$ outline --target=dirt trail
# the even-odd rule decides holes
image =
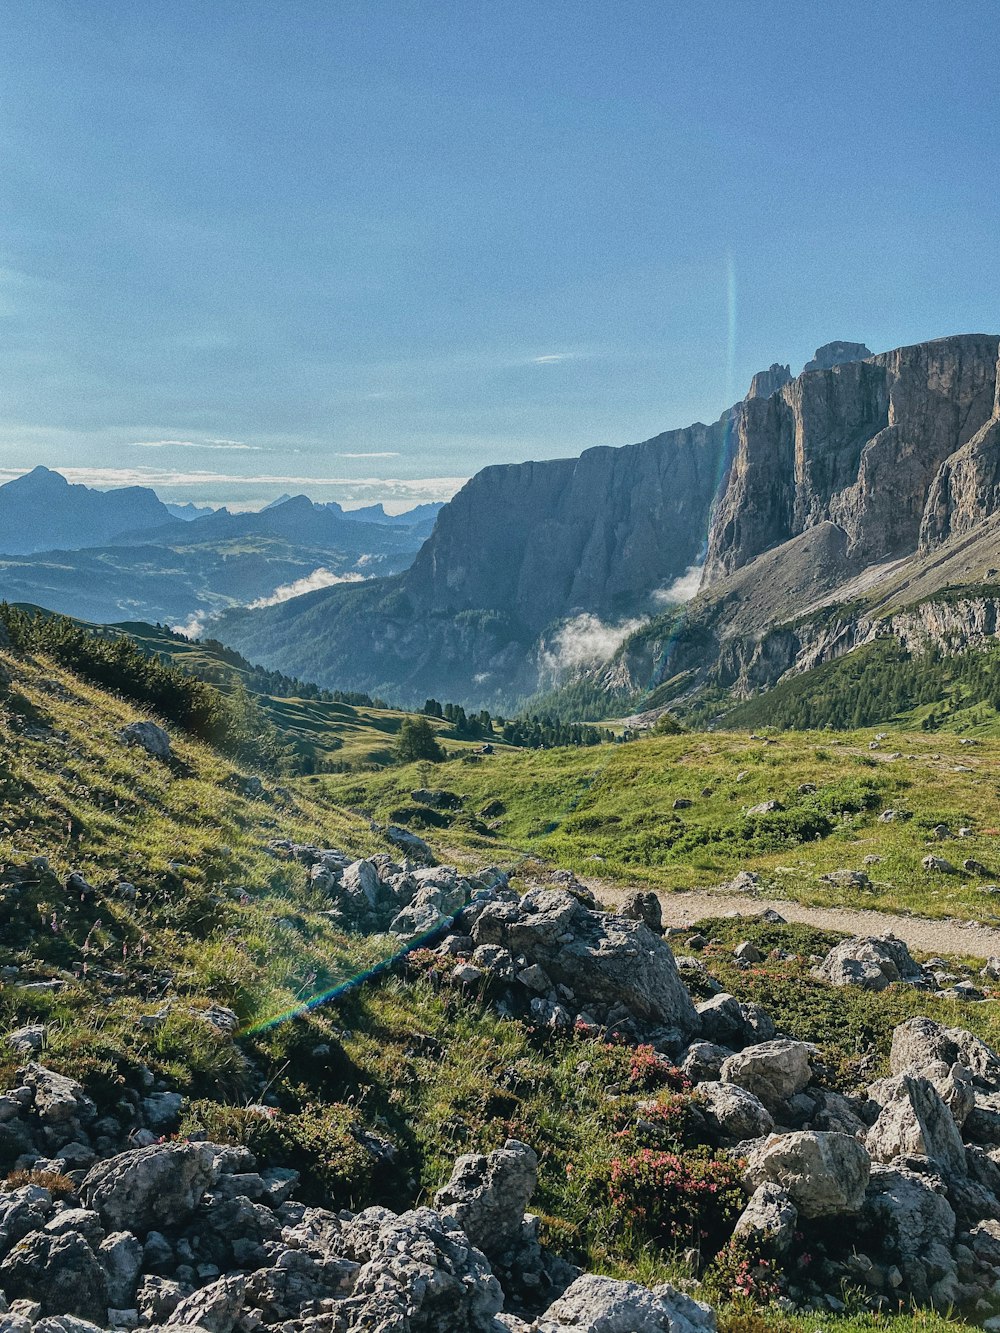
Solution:
[[[972,922],[891,914],[859,909],[807,906],[791,901],[722,892],[692,891],[659,894],[665,926],[685,926],[705,917],[733,915],[756,916],[768,909],[776,910],[787,920],[854,934],[876,935],[890,932],[915,950],[932,954],[967,956],[984,959],[1000,955],[1000,930]],[[626,895],[622,890],[603,883],[596,891],[609,906]]]

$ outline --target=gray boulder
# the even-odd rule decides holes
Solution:
[[[511,1138],[503,1147],[486,1155],[470,1154],[459,1157],[454,1164],[450,1181],[435,1194],[435,1205],[442,1217],[452,1220],[465,1234],[473,1245],[484,1252],[493,1264],[506,1264],[521,1241],[524,1215],[537,1183],[538,1158],[531,1148]]]
[[[39,1302],[42,1315],[73,1315],[103,1323],[108,1305],[105,1275],[92,1250],[82,1236],[73,1233],[51,1234],[35,1231],[22,1239],[0,1264],[0,1286],[10,1299],[27,1298]]]
[[[120,1309],[133,1308],[143,1256],[143,1248],[135,1236],[128,1232],[120,1231],[109,1235],[100,1242],[96,1252],[106,1277],[109,1306]]]
[[[15,1190],[0,1193],[0,1254],[4,1254],[14,1245],[30,1233],[42,1228],[53,1209],[52,1197],[47,1189],[34,1185],[25,1185]]]
[[[931,1303],[944,1310],[953,1304],[957,1294],[957,1267],[953,1253],[956,1225],[955,1215],[945,1195],[943,1183],[937,1177],[898,1166],[889,1167],[874,1163],[864,1208],[863,1225],[877,1240],[885,1257],[899,1266],[904,1291],[919,1303]]]
[[[577,1007],[602,1022],[618,1011],[644,1024],[673,1029],[682,1041],[694,1034],[698,1022],[694,1006],[682,982],[669,946],[645,925],[621,916],[589,910],[570,892],[558,890],[532,890],[518,902],[488,903],[471,930],[476,945],[495,944],[542,966],[557,985],[565,986],[576,999]]]
[[[730,1048],[707,1041],[697,1041],[691,1043],[683,1053],[680,1063],[681,1070],[693,1084],[719,1081],[722,1065],[733,1052]]]
[[[154,1228],[175,1226],[187,1220],[218,1176],[217,1149],[212,1145],[201,1143],[167,1143],[128,1151],[98,1163],[86,1176],[80,1191],[84,1203],[99,1213],[106,1225],[117,1230],[130,1230],[143,1234]]]
[[[30,1063],[23,1074],[24,1085],[32,1090],[34,1110],[44,1125],[55,1127],[67,1126],[72,1122],[89,1123],[96,1118],[96,1107],[78,1082],[35,1063]]]
[[[722,1066],[721,1077],[723,1082],[735,1084],[754,1094],[772,1114],[780,1116],[790,1098],[802,1091],[811,1082],[812,1072],[810,1061],[817,1049],[810,1044],[784,1039],[778,1039],[759,1044],[729,1057]]]
[[[539,1333],[714,1333],[716,1325],[714,1314],[708,1306],[696,1301],[667,1284],[650,1290],[635,1283],[586,1273],[572,1283],[564,1293],[538,1320],[535,1326]]]
[[[865,1146],[849,1135],[811,1131],[798,1131],[772,1136],[752,1149],[748,1155],[745,1180],[751,1191],[766,1183],[777,1184],[787,1193],[803,1217],[812,1218],[856,1213],[861,1209],[870,1175],[871,1161]]]
[[[662,934],[662,908],[658,895],[651,891],[635,891],[625,897],[619,908],[619,914],[633,920],[640,921],[656,934]]]
[[[167,1326],[198,1327],[209,1333],[232,1333],[244,1305],[246,1290],[246,1278],[240,1274],[229,1274],[218,1279],[181,1300],[167,1320]]]
[[[868,1132],[865,1141],[871,1159],[887,1164],[898,1158],[921,1156],[929,1157],[946,1176],[966,1174],[964,1146],[954,1118],[934,1086],[925,1078],[902,1075],[874,1087],[883,1108],[875,1123]]]
[[[117,733],[119,737],[125,744],[138,746],[150,756],[160,760],[168,760],[171,756],[171,744],[169,735],[164,729],[149,721],[137,721],[126,726]]]
[[[754,1094],[737,1085],[720,1082],[708,1082],[699,1085],[693,1102],[703,1115],[710,1131],[719,1140],[733,1143],[767,1136],[774,1128],[774,1122],[768,1110]]]
[[[767,1181],[755,1188],[745,1209],[736,1222],[733,1233],[734,1239],[746,1241],[756,1250],[763,1250],[776,1256],[785,1255],[791,1246],[798,1220],[798,1210],[784,1189]]]
[[[905,944],[891,935],[885,935],[880,937],[862,936],[843,941],[832,949],[816,970],[816,975],[838,987],[854,986],[879,992],[894,982],[918,983],[923,981],[923,972],[912,958]]]

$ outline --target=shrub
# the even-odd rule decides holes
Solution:
[[[616,1158],[611,1163],[609,1195],[612,1204],[623,1220],[635,1226],[664,1248],[674,1250],[686,1245],[694,1245],[714,1254],[728,1237],[731,1225],[742,1210],[744,1203],[739,1163],[697,1152],[682,1155],[645,1149],[626,1157]]]
[[[74,1181],[64,1173],[48,1170],[17,1170],[8,1174],[1,1187],[4,1192],[13,1191],[25,1186],[34,1186],[46,1189],[56,1198],[71,1196],[77,1190]]]

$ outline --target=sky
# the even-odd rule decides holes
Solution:
[[[290,490],[353,504],[383,499],[392,509],[448,497],[470,474],[491,463],[572,455],[594,445],[628,443],[719,414],[746,391],[753,372],[778,360],[797,372],[821,342],[858,339],[876,351],[958,332],[1000,332],[1000,89],[995,0],[812,3],[808,0],[281,0],[22,0],[4,9],[0,61],[0,480],[43,462],[91,485],[150,483],[167,499],[249,506]]]

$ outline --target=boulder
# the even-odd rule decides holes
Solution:
[[[44,1125],[54,1127],[68,1126],[72,1122],[88,1123],[96,1118],[96,1107],[78,1082],[35,1063],[30,1063],[23,1074],[24,1085],[32,1090],[34,1110]]]
[[[922,1156],[930,1158],[945,1175],[964,1175],[966,1171],[964,1146],[954,1118],[934,1086],[926,1078],[902,1075],[877,1085],[871,1090],[884,1107],[864,1140],[873,1161],[888,1164],[899,1158]]]
[[[710,1131],[716,1139],[733,1143],[767,1136],[774,1128],[774,1122],[768,1110],[754,1094],[737,1085],[720,1082],[707,1082],[699,1085],[693,1102],[701,1112]]]
[[[435,1205],[442,1217],[451,1220],[460,1227],[473,1245],[484,1252],[492,1264],[505,1264],[520,1244],[525,1213],[537,1183],[538,1161],[533,1149],[510,1138],[502,1148],[485,1155],[467,1154],[458,1158],[454,1164],[450,1181],[435,1194]]]
[[[733,1053],[731,1049],[706,1041],[695,1041],[688,1046],[680,1061],[680,1067],[685,1076],[694,1084],[719,1081],[722,1064]]]
[[[118,736],[125,744],[138,746],[150,756],[160,760],[169,760],[171,756],[171,744],[169,735],[164,729],[149,721],[138,721],[127,725],[118,732]]]
[[[816,975],[836,986],[857,986],[864,989],[879,991],[896,982],[918,983],[923,981],[923,972],[912,958],[905,944],[891,935],[878,937],[856,937],[843,941],[832,949],[816,970]]]
[[[694,1006],[681,980],[672,953],[665,941],[643,924],[618,915],[589,910],[572,894],[563,890],[533,890],[517,902],[489,902],[471,930],[477,946],[494,943],[541,966],[556,984],[567,988],[578,1006],[602,1023],[617,1008],[641,1024],[672,1029],[680,1036],[679,1044],[694,1033],[698,1022]]]
[[[715,1333],[715,1317],[710,1308],[666,1284],[650,1290],[636,1283],[586,1273],[574,1281],[538,1320],[535,1326],[539,1333]]]
[[[80,1193],[85,1204],[98,1212],[105,1224],[117,1230],[131,1230],[141,1235],[154,1228],[177,1226],[188,1219],[218,1176],[217,1148],[206,1143],[167,1143],[128,1151],[100,1162],[92,1168],[83,1183]]]
[[[167,1320],[168,1329],[176,1326],[197,1327],[209,1333],[232,1333],[244,1305],[246,1290],[246,1278],[241,1274],[232,1274],[222,1277],[182,1299]]]
[[[397,1216],[384,1209],[369,1209],[343,1225],[345,1251],[362,1264],[354,1279],[352,1292],[337,1309],[344,1314],[348,1329],[397,1329],[412,1333],[497,1333],[495,1319],[503,1303],[503,1293],[484,1256],[451,1221],[424,1207]]]
[[[134,1308],[138,1280],[143,1258],[143,1248],[135,1236],[125,1231],[118,1231],[107,1236],[100,1242],[96,1252],[105,1274],[107,1285],[108,1304],[115,1308]]]
[[[939,1178],[898,1165],[892,1167],[873,1164],[862,1221],[886,1259],[897,1264],[905,1292],[919,1303],[932,1303],[940,1309],[947,1309],[955,1301],[957,1269],[953,1254],[956,1220]]]
[[[21,1240],[0,1264],[0,1286],[9,1299],[27,1298],[40,1303],[42,1315],[75,1315],[100,1323],[104,1323],[108,1304],[105,1274],[92,1250],[82,1236],[74,1233],[52,1234],[36,1230]]]
[[[722,1066],[721,1077],[723,1082],[737,1085],[754,1094],[772,1114],[780,1116],[788,1100],[803,1090],[811,1082],[812,1072],[810,1061],[817,1049],[812,1045],[786,1039],[776,1039],[749,1048],[728,1058]]]
[[[42,1228],[53,1209],[52,1197],[48,1190],[36,1185],[25,1185],[13,1190],[0,1192],[0,1254],[4,1254],[13,1246],[30,1233]]]
[[[748,1154],[745,1180],[751,1191],[766,1183],[776,1184],[786,1192],[803,1217],[814,1218],[856,1213],[861,1209],[870,1175],[871,1161],[866,1148],[856,1139],[846,1134],[811,1131],[797,1131],[792,1133],[772,1135]]]
[[[435,860],[433,852],[429,844],[419,836],[404,828],[390,824],[385,831],[386,840],[415,861],[428,865],[433,865]]]
[[[619,914],[633,920],[640,921],[656,934],[663,933],[661,902],[657,894],[651,891],[635,891],[624,898],[619,909]]]
[[[798,1219],[798,1211],[788,1194],[780,1186],[767,1182],[755,1188],[745,1209],[736,1222],[733,1233],[733,1239],[747,1242],[756,1251],[764,1251],[777,1257],[784,1255],[791,1247]]]

